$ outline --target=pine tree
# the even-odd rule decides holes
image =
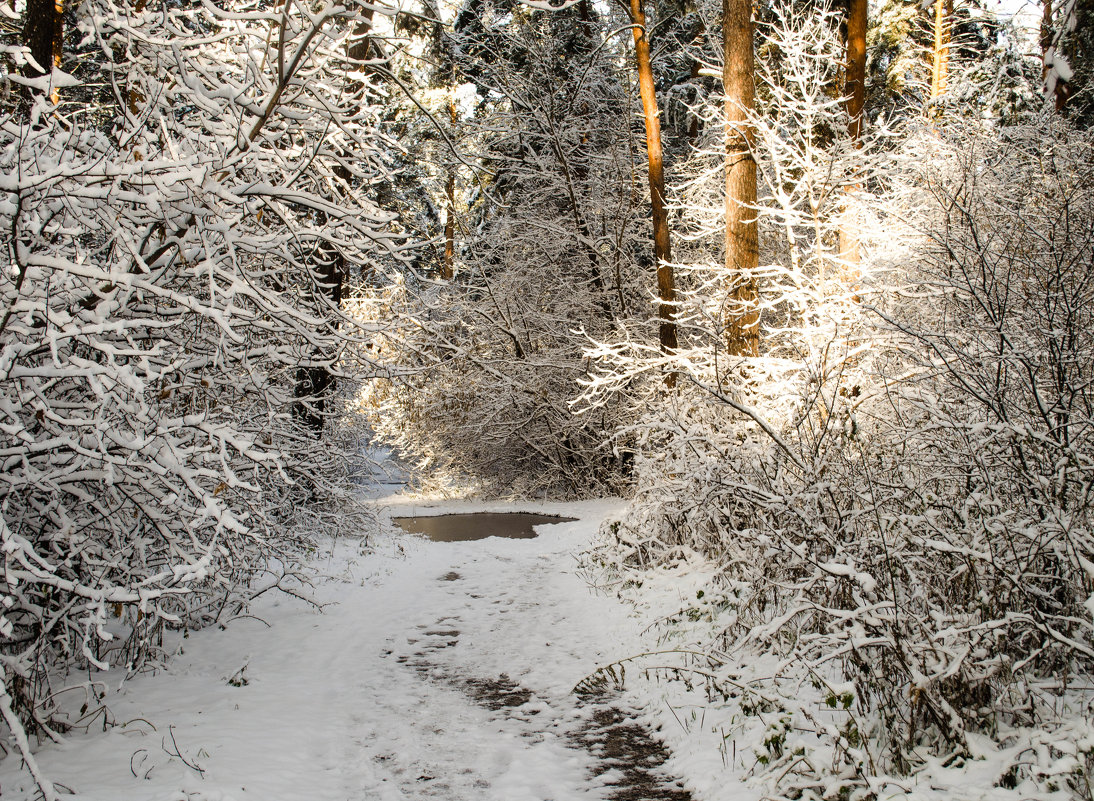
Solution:
[[[755,109],[754,40],[751,0],[723,0],[724,52],[723,83],[726,96],[726,187],[725,266],[732,279],[727,306],[727,347],[731,354],[753,356],[759,355],[758,284],[755,275],[758,268],[758,231],[756,219],[757,173],[754,152],[755,134],[751,119]]]
[[[678,339],[674,308],[675,296],[668,217],[665,202],[665,182],[660,117],[651,62],[649,32],[642,0],[629,0],[637,69],[644,119],[653,230],[653,249],[657,272],[659,331],[659,340],[662,351],[668,353],[677,349]],[[670,376],[667,380],[671,383],[675,380]]]

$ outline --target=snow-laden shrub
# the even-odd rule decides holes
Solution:
[[[850,171],[847,148],[811,138],[817,127],[764,116],[757,118],[759,154],[768,190],[760,205],[766,267],[762,272],[765,355],[755,360],[726,355],[718,301],[730,279],[718,265],[696,268],[684,313],[693,345],[672,362],[681,378],[674,393],[649,380],[652,414],[629,432],[638,444],[638,491],[629,512],[609,525],[596,559],[640,582],[639,572],[700,558],[718,569],[700,602],[673,619],[696,638],[681,666],[701,677],[717,700],[762,723],[757,766],[780,798],[871,796],[883,779],[983,756],[985,740],[999,749],[991,780],[1006,789],[1028,781],[1086,798],[1089,747],[1067,689],[1076,674],[1088,677],[1094,658],[1092,544],[1094,314],[1094,140],[1049,120],[1038,128],[930,130],[891,154],[871,189],[886,192],[891,206],[854,212],[863,259],[849,265],[836,257]],[[588,403],[663,369],[665,360],[633,343],[601,345],[590,351],[599,369],[589,384]],[[819,52],[786,39],[783,82],[807,76]]]
[[[267,571],[273,584],[307,543],[298,527],[307,504],[328,503],[346,469],[336,450],[315,441],[317,413],[333,409],[334,397],[315,380],[334,371],[351,322],[339,313],[338,300],[356,274],[399,250],[392,218],[369,201],[369,183],[383,173],[382,143],[372,130],[372,88],[345,55],[347,38],[361,18],[345,7],[290,5],[228,12],[212,4],[133,7],[89,0],[76,15],[102,82],[81,86],[61,74],[61,106],[40,95],[28,106],[0,108],[0,227],[10,234],[0,286],[0,532],[3,554],[0,625],[4,721],[24,747],[21,728],[50,737],[74,722],[55,715],[50,676],[63,667],[121,665],[136,670],[156,648],[163,626],[200,626],[247,601],[247,584]]]
[[[582,352],[587,332],[600,336],[651,316],[654,268],[639,261],[648,248],[631,151],[632,115],[624,81],[612,63],[614,40],[606,46],[580,22],[577,7],[556,13],[517,8],[502,17],[468,15],[457,23],[452,49],[459,54],[454,69],[477,88],[478,109],[458,124],[460,142],[477,173],[459,172],[460,204],[451,279],[443,278],[444,267],[405,279],[377,316],[397,322],[398,331],[377,346],[399,379],[370,385],[374,429],[380,438],[396,446],[425,482],[464,481],[487,493],[586,496],[616,491],[626,482],[626,462],[604,446],[628,405],[609,403],[598,414],[574,417],[570,403],[587,368]]]

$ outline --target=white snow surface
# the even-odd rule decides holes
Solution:
[[[643,640],[641,620],[617,598],[592,591],[578,571],[576,554],[588,545],[604,517],[619,510],[622,502],[485,504],[411,501],[397,497],[380,502],[387,513],[408,516],[476,511],[530,511],[579,517],[577,522],[540,527],[536,539],[435,543],[412,535],[383,534],[366,551],[353,532],[316,556],[316,567],[327,577],[313,589],[322,611],[292,597],[269,593],[255,602],[254,615],[190,635],[164,670],[127,679],[120,668],[91,676],[106,686],[105,702],[118,726],[68,734],[63,743],[43,746],[36,755],[46,775],[85,801],[326,801],[418,799],[532,801],[611,798],[612,771],[595,777],[595,757],[572,740],[591,712],[570,690],[598,666],[654,646]],[[757,791],[745,789],[719,754],[692,726],[687,737],[656,685],[631,681],[617,702],[691,752],[676,754],[665,766],[699,798],[753,800]],[[470,682],[500,679],[529,692],[527,703],[499,710],[476,702]],[[0,763],[0,793],[6,799],[33,799],[35,786],[14,755]]]

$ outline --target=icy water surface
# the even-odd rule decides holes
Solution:
[[[392,517],[393,522],[408,532],[423,534],[433,541],[442,542],[468,541],[494,537],[525,539],[536,537],[534,526],[540,525],[573,522],[574,518],[528,513],[470,513],[420,517]]]

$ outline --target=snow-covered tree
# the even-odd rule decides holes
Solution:
[[[781,799],[866,794],[888,781],[996,745],[1001,786],[1038,785],[1085,797],[1086,724],[1059,716],[1071,674],[1092,669],[1091,575],[1089,389],[1091,293],[1091,138],[1049,118],[1016,128],[974,123],[889,133],[874,128],[856,149],[842,97],[830,95],[842,48],[834,16],[796,16],[787,5],[764,27],[755,128],[759,169],[760,293],[765,347],[759,358],[727,353],[723,320],[728,288],[719,254],[721,157],[714,139],[679,196],[687,228],[681,326],[690,344],[671,361],[682,389],[666,398],[652,379],[667,361],[640,342],[605,342],[588,352],[595,365],[585,400],[591,407],[620,387],[646,386],[656,410],[629,429],[638,450],[636,496],[626,515],[608,525],[594,562],[641,581],[632,571],[702,565],[711,580],[664,625],[681,649],[669,675],[687,675],[708,688],[712,705],[727,705],[754,748],[767,793]],[[839,257],[838,222],[848,193],[856,202],[863,258],[852,273]],[[1067,753],[1076,757],[1054,775],[1043,766]]]
[[[1066,110],[1069,116],[1083,125],[1089,125],[1094,118],[1094,104],[1091,100],[1091,63],[1094,58],[1094,8],[1088,0],[1063,0],[1056,2],[1045,0],[1042,5],[1041,45],[1043,68],[1043,88],[1058,110]]]
[[[273,584],[300,544],[292,515],[326,495],[341,468],[337,449],[316,447],[315,436],[333,402],[331,384],[309,387],[311,377],[336,371],[347,341],[359,337],[337,303],[350,286],[400,259],[404,244],[392,214],[379,208],[371,186],[388,173],[385,153],[393,147],[376,129],[377,106],[384,98],[346,44],[363,18],[383,9],[326,3],[145,5],[88,0],[75,9],[86,85],[60,70],[35,80],[10,72],[4,79],[28,87],[33,101],[0,107],[0,224],[7,233],[7,263],[0,278],[0,453],[0,533],[3,545],[0,712],[17,736],[21,729],[52,737],[73,722],[53,715],[53,670],[67,666],[121,664],[136,670],[157,644],[163,626],[199,626],[246,603],[248,584],[264,575]]]
[[[419,375],[373,386],[376,430],[417,462],[426,477],[469,476],[494,492],[529,491],[586,495],[620,486],[622,462],[605,444],[618,421],[615,412],[576,418],[569,404],[587,367],[581,356],[587,332],[600,337],[633,321],[645,327],[651,317],[655,269],[645,233],[640,184],[644,159],[634,143],[632,117],[638,107],[628,81],[620,80],[616,59],[622,34],[605,42],[601,25],[578,6],[555,12],[477,2],[456,17],[451,46],[462,90],[476,99],[461,116],[460,225],[452,280],[435,281],[430,274],[407,275],[402,299],[382,308],[381,316],[405,320],[400,339],[381,346],[392,367],[421,368]]]

